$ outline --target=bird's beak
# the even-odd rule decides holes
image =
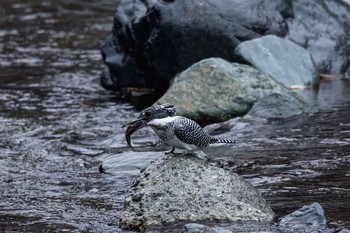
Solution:
[[[126,126],[127,126],[126,133],[125,131],[125,136],[127,143],[129,146],[129,147],[133,148],[131,142],[131,135],[138,130],[146,126],[147,122],[146,120],[141,117],[139,117],[139,118],[126,124],[122,126],[122,128]]]

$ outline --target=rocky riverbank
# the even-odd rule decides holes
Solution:
[[[101,79],[102,85],[107,89],[118,90],[129,87],[144,87],[165,91],[176,74],[181,72],[200,60],[212,57],[219,57],[232,62],[241,62],[242,58],[262,71],[272,72],[271,68],[275,69],[274,74],[279,75],[276,70],[289,73],[286,77],[278,77],[285,79],[290,76],[299,77],[294,81],[287,81],[292,85],[314,84],[317,80],[317,74],[313,68],[306,73],[298,73],[293,67],[300,68],[299,63],[309,66],[314,62],[319,73],[344,74],[349,67],[350,59],[348,55],[350,50],[350,9],[349,5],[340,0],[305,1],[299,0],[294,1],[280,0],[271,2],[263,0],[248,2],[244,2],[237,0],[223,1],[186,1],[182,0],[170,1],[141,1],[123,0],[119,5],[115,14],[113,32],[106,40],[101,49],[105,65]],[[248,48],[259,48],[251,57]],[[266,59],[251,61],[255,56],[262,56]],[[266,35],[273,35],[285,39],[277,41],[276,37]],[[311,54],[313,62],[310,63],[310,57],[304,50]],[[300,77],[308,73],[312,77]]]

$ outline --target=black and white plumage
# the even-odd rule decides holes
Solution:
[[[131,122],[126,125],[135,125],[130,131],[134,132],[139,129],[145,126],[150,126],[163,142],[172,148],[171,153],[176,148],[184,149],[186,151],[191,151],[200,149],[200,148],[209,146],[210,144],[219,143],[236,143],[236,141],[213,137],[208,134],[194,121],[185,117],[180,116],[176,116],[176,112],[174,106],[170,105],[160,105],[147,108],[143,110],[137,120]]]

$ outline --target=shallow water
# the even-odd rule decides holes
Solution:
[[[102,67],[99,46],[110,32],[116,3],[112,1],[42,1],[12,1],[6,0],[1,2],[0,15],[0,135],[0,230],[7,232],[119,232],[118,219],[125,193],[133,182],[134,174],[112,175],[99,173],[98,167],[105,158],[129,150],[124,139],[122,125],[138,115],[138,110],[151,101],[146,98],[126,98],[122,93],[110,93],[99,86],[99,77]],[[240,143],[236,147],[210,150],[214,163],[237,172],[254,184],[264,195],[279,217],[317,200],[324,208],[329,225],[335,228],[350,227],[350,93],[350,82],[346,80],[334,80],[322,83],[317,91],[303,91],[310,101],[321,110],[309,116],[300,116],[282,121],[272,120],[264,126],[245,129],[232,133]],[[149,137],[150,131],[146,130],[135,136],[136,147],[141,151],[160,150],[151,146],[155,137]]]

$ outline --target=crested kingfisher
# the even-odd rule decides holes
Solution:
[[[176,115],[176,111],[174,106],[169,104],[165,104],[163,105],[157,105],[146,108],[142,111],[137,119],[123,126],[123,127],[128,126],[125,136],[129,146],[132,148],[130,138],[131,134],[145,126],[151,127],[161,140],[167,145],[172,147],[171,151],[166,153],[174,153],[174,149],[177,148],[184,149],[186,152],[198,150],[211,144],[220,143],[236,143],[236,141],[213,137],[207,133],[194,121],[185,117]]]

